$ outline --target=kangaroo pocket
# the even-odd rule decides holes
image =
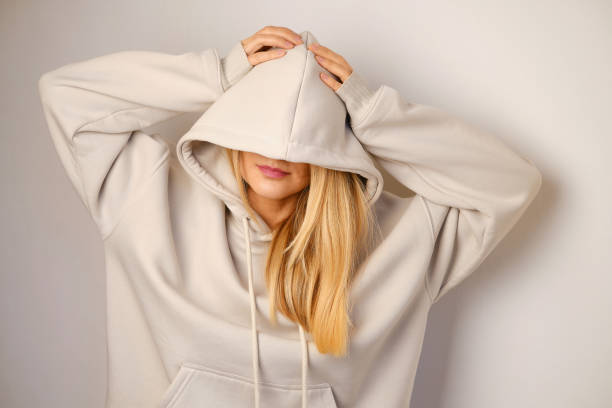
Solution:
[[[254,385],[251,379],[234,374],[224,372],[191,362],[186,362],[181,365],[178,373],[166,391],[159,406],[161,408],[192,408],[206,406],[213,406],[217,408],[224,408],[247,407],[252,405],[254,400]],[[260,403],[261,407],[273,407],[300,408],[302,401],[302,390],[301,385],[295,385],[263,382],[259,382]],[[337,408],[331,387],[328,383],[307,385],[307,403],[310,408]]]

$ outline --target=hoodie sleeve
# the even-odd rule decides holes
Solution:
[[[423,216],[430,220],[433,251],[425,281],[430,298],[433,304],[476,269],[517,222],[539,191],[542,180],[541,174],[531,161],[517,154],[498,138],[456,117],[431,106],[417,104],[404,100],[397,90],[384,85],[375,90],[371,89],[363,77],[354,71],[335,92],[345,102],[353,132],[367,150],[387,172],[415,193],[423,203]]]
[[[91,215],[104,238],[113,228],[123,208],[168,157],[169,147],[164,141],[140,131],[144,128],[183,113],[204,111],[225,91],[245,75],[252,67],[240,42],[237,42],[225,57],[220,57],[215,48],[175,55],[149,51],[123,51],[69,64],[43,74],[38,81],[38,88],[45,118],[59,158],[79,196]]]

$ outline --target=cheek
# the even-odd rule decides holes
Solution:
[[[306,187],[310,182],[310,172],[309,168],[306,168],[297,173],[294,181],[294,185],[300,189],[300,190]]]
[[[311,170],[309,165],[302,167],[300,174],[305,183],[308,184],[310,180],[310,170]]]
[[[241,152],[240,157],[240,170],[242,177],[248,181],[252,178],[257,175],[253,172],[257,169],[254,164],[252,155]]]

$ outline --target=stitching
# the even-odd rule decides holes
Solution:
[[[68,146],[73,153],[72,160],[75,166],[76,170],[78,174],[79,185],[85,206],[88,212],[93,216],[93,213],[91,209],[89,204],[89,200],[84,180],[82,168],[80,163],[78,159],[79,154],[75,146],[72,143]]]
[[[242,382],[249,384],[253,384],[253,381],[249,378],[236,374],[223,371],[192,362],[185,362],[183,365],[197,371],[219,376],[231,380]],[[284,384],[266,381],[260,381],[259,384],[265,386],[275,387],[290,390],[297,390],[301,389],[301,384]],[[326,389],[331,386],[327,383],[320,383],[318,384],[308,384],[307,389]]]
[[[326,151],[336,156],[339,156],[339,154],[327,149],[320,147],[322,146],[295,142],[297,141],[287,141],[287,149],[290,144],[299,145]],[[228,132],[227,129],[222,128],[210,125],[211,124],[201,125],[200,129],[210,128],[211,129],[218,130],[224,132]],[[342,157],[347,157],[356,159],[363,160],[363,157],[355,156],[349,156],[342,153]],[[243,136],[249,136],[242,133],[232,132],[232,134]],[[181,146],[182,146],[195,139],[185,140]],[[219,144],[220,143],[211,142],[215,144]]]
[[[182,395],[184,390],[186,390],[188,385],[192,380],[194,376],[194,372],[192,369],[188,374],[178,386],[178,388],[176,389],[165,407],[170,408],[176,405],[177,402]]]
[[[310,57],[309,52],[313,53],[309,49],[306,53],[306,60],[303,66],[302,76],[301,80],[300,87],[296,101],[291,128],[289,134],[288,142],[285,151],[284,156],[285,160],[288,156],[289,143],[292,143],[293,129],[295,124],[295,120],[299,103],[301,98],[303,86],[304,86],[304,78],[307,65]]]
[[[432,217],[428,207],[423,196],[417,194],[424,208],[427,217],[429,221],[432,246],[432,250],[435,246],[435,235]],[[426,271],[424,275],[424,281],[426,292],[430,301],[430,305],[434,303],[434,298],[432,293],[430,287],[428,272]]]
[[[374,109],[382,98],[382,95],[387,87],[384,85],[382,85],[377,94],[376,97],[367,111],[364,117],[357,123],[353,125],[355,129],[356,128],[360,127],[371,115],[374,110]]]
[[[427,218],[428,218],[430,226],[430,229],[432,241],[435,245],[435,237],[434,224],[432,216],[428,206],[425,201],[424,197],[422,195],[418,194],[417,194],[425,210]]]
[[[408,165],[423,181],[425,183],[432,188],[442,193],[458,199],[462,201],[462,198],[453,194],[446,193],[433,185],[429,182],[428,182],[426,178],[422,176],[416,168],[408,163]],[[477,234],[475,228],[470,223],[470,229],[477,240],[480,247],[482,247],[488,230],[486,227],[482,237]],[[487,217],[491,217],[489,215],[482,212],[482,211],[478,210],[479,213]],[[461,208],[457,208],[461,213]],[[469,223],[468,219],[465,220]]]
[[[227,90],[223,87],[222,76],[225,74],[221,72],[221,58],[218,53],[216,48],[211,48],[216,58],[217,76],[217,82],[221,91],[220,94],[222,94]],[[204,57],[201,53],[200,56],[203,62],[203,65],[206,65],[206,60],[205,62]],[[228,88],[229,90],[229,85]]]
[[[459,196],[445,192],[429,182],[416,168],[409,163],[406,163],[393,159],[384,158],[383,160],[394,162],[409,166],[420,179],[431,188],[443,194],[454,198],[460,201],[464,200]],[[488,228],[483,232],[483,236],[480,238],[471,224],[470,226],[471,231],[478,241],[478,244],[482,246],[485,235],[486,236]],[[480,214],[490,218],[491,216],[482,212],[478,210]],[[458,207],[448,207],[451,208],[456,208],[460,210],[462,209]]]
[[[364,159],[363,157],[355,156],[351,156],[343,154],[340,154],[328,149],[321,147],[321,146],[302,143],[294,141],[292,141],[288,144],[293,144],[293,145],[309,147],[310,148],[323,151],[337,157],[341,156],[344,158],[351,158],[357,160],[363,161]],[[344,170],[349,168],[346,168],[342,167],[343,171]],[[352,171],[356,172],[358,170],[354,170],[354,169],[350,171]]]
[[[121,130],[114,132],[105,132],[100,130],[84,129],[90,125],[95,125],[96,123],[104,121],[111,117],[121,113],[132,111],[147,110],[156,110],[170,112],[178,114],[182,114],[187,112],[158,107],[142,106],[130,107],[118,110],[103,117],[86,123],[82,125],[77,129],[75,130],[74,134],[70,139],[72,146],[76,149],[74,146],[74,142],[78,137],[80,133],[85,132],[93,132],[109,134],[126,133],[124,132],[132,131],[132,132],[141,130],[141,129],[166,120],[171,119],[169,118],[149,124],[144,126],[139,122],[140,129],[129,129]]]
[[[140,187],[136,189],[124,203],[121,207],[116,219],[111,225],[106,232],[102,234],[102,240],[104,241],[110,237],[110,236],[116,229],[123,217],[127,209],[139,194],[146,190],[146,188],[150,182],[154,177],[163,164],[168,160],[169,156],[169,150],[166,150],[162,157],[160,159],[155,165],[149,177],[144,181]]]

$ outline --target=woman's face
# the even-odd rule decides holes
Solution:
[[[272,159],[253,152],[240,151],[240,168],[242,176],[254,192],[269,199],[283,199],[297,193],[306,187],[310,181],[310,165],[307,163],[298,163],[282,160]],[[281,172],[274,170],[279,168]]]

